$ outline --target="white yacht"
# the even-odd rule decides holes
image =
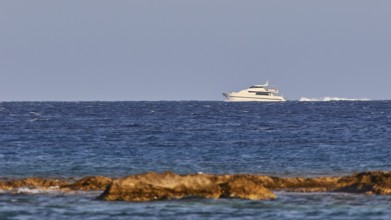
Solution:
[[[226,101],[248,101],[269,102],[275,102],[286,101],[283,96],[278,95],[278,89],[268,87],[269,85],[268,80],[265,84],[261,85],[254,85],[247,89],[242,90],[238,92],[224,93],[223,92],[224,97],[225,95]]]

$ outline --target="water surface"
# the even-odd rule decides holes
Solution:
[[[0,102],[0,177],[16,178],[32,176],[49,177],[80,177],[89,175],[122,176],[150,171],[164,171],[169,170],[179,173],[248,173],[287,176],[349,175],[355,172],[370,170],[391,170],[391,101],[288,102],[282,103],[184,102]],[[263,217],[279,219],[286,218],[340,218],[367,219],[371,217],[389,220],[391,207],[389,197],[342,194],[303,194],[279,193],[279,199],[272,201],[219,200],[194,199],[145,203],[105,202],[96,200],[94,195],[87,194],[72,196],[54,194],[14,195],[1,193],[0,218],[10,219],[47,218],[117,218],[191,218],[256,218]]]

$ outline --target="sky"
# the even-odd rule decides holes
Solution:
[[[238,91],[254,84],[261,84],[268,80],[288,99],[331,97],[381,99],[391,99],[391,0],[329,0],[325,1],[311,0],[244,0],[117,0],[113,1],[91,0],[33,0],[1,0],[0,5],[0,101],[134,101],[177,100],[223,100],[222,92]]]

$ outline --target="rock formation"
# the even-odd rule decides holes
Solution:
[[[0,179],[0,191],[11,192],[18,192],[19,188],[39,189],[39,192],[47,190],[57,190],[65,193],[77,191],[94,190],[104,191],[98,198],[111,201],[113,200],[134,201],[140,202],[145,201],[169,199],[179,199],[187,197],[198,197],[215,199],[222,198],[237,198],[255,200],[273,199],[277,197],[272,191],[319,192],[340,192],[387,195],[391,195],[391,172],[377,171],[364,172],[348,176],[338,177],[318,177],[314,178],[292,177],[280,177],[244,174],[221,175],[203,174],[194,174],[180,175],[170,172],[160,173],[152,172],[120,178],[112,178],[100,176],[96,176],[86,177],[79,180],[71,179],[54,179],[33,177],[13,180],[7,179]]]
[[[54,188],[58,188],[58,187],[67,183],[67,181],[58,179],[39,178],[35,177],[30,177],[28,178],[19,179],[13,180],[0,180],[0,190],[9,191],[11,191],[20,188],[45,189]]]
[[[266,188],[259,184],[254,183],[252,180],[236,178],[229,178],[228,181],[213,181],[217,179],[212,175],[202,174],[182,175],[178,175],[171,172],[166,172],[161,174],[153,172],[132,176],[115,180],[113,182],[100,197],[101,199],[108,200],[142,201],[144,201],[167,199],[178,199],[186,197],[194,197],[211,198],[215,199],[223,197],[227,198],[260,199],[272,199],[276,197],[275,194]]]
[[[391,195],[391,172],[375,171],[370,172],[364,172],[351,176],[344,177],[339,180],[337,185],[339,186],[335,191],[339,192],[360,193],[370,194],[387,195]]]

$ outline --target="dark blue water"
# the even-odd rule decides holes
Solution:
[[[215,102],[0,102],[0,177],[25,177],[30,176],[53,177],[79,177],[89,175],[123,176],[150,171],[162,171],[169,170],[180,173],[206,172],[211,173],[250,173],[289,176],[343,175],[366,170],[391,170],[391,101],[369,101],[347,102],[334,102],[239,103]],[[287,218],[320,217],[337,218],[339,212],[342,219],[361,217],[365,220],[376,209],[376,218],[391,218],[390,212],[391,206],[389,197],[378,197],[326,194],[296,194],[282,193],[276,201],[253,202],[238,200],[211,201],[207,200],[185,200],[142,204],[126,203],[111,203],[94,200],[94,196],[81,195],[74,197],[63,195],[37,195],[26,197],[5,194],[0,199],[0,219],[5,212],[6,218],[24,219],[29,216],[52,218],[56,217],[95,218],[149,217],[210,218],[262,217]],[[105,206],[106,215],[92,214],[90,206],[96,207]],[[33,203],[40,207],[36,211],[28,207]],[[356,216],[352,213],[360,210],[365,214]],[[61,207],[50,207],[53,201]],[[237,217],[238,209],[242,210]],[[139,210],[134,212],[124,210]]]

